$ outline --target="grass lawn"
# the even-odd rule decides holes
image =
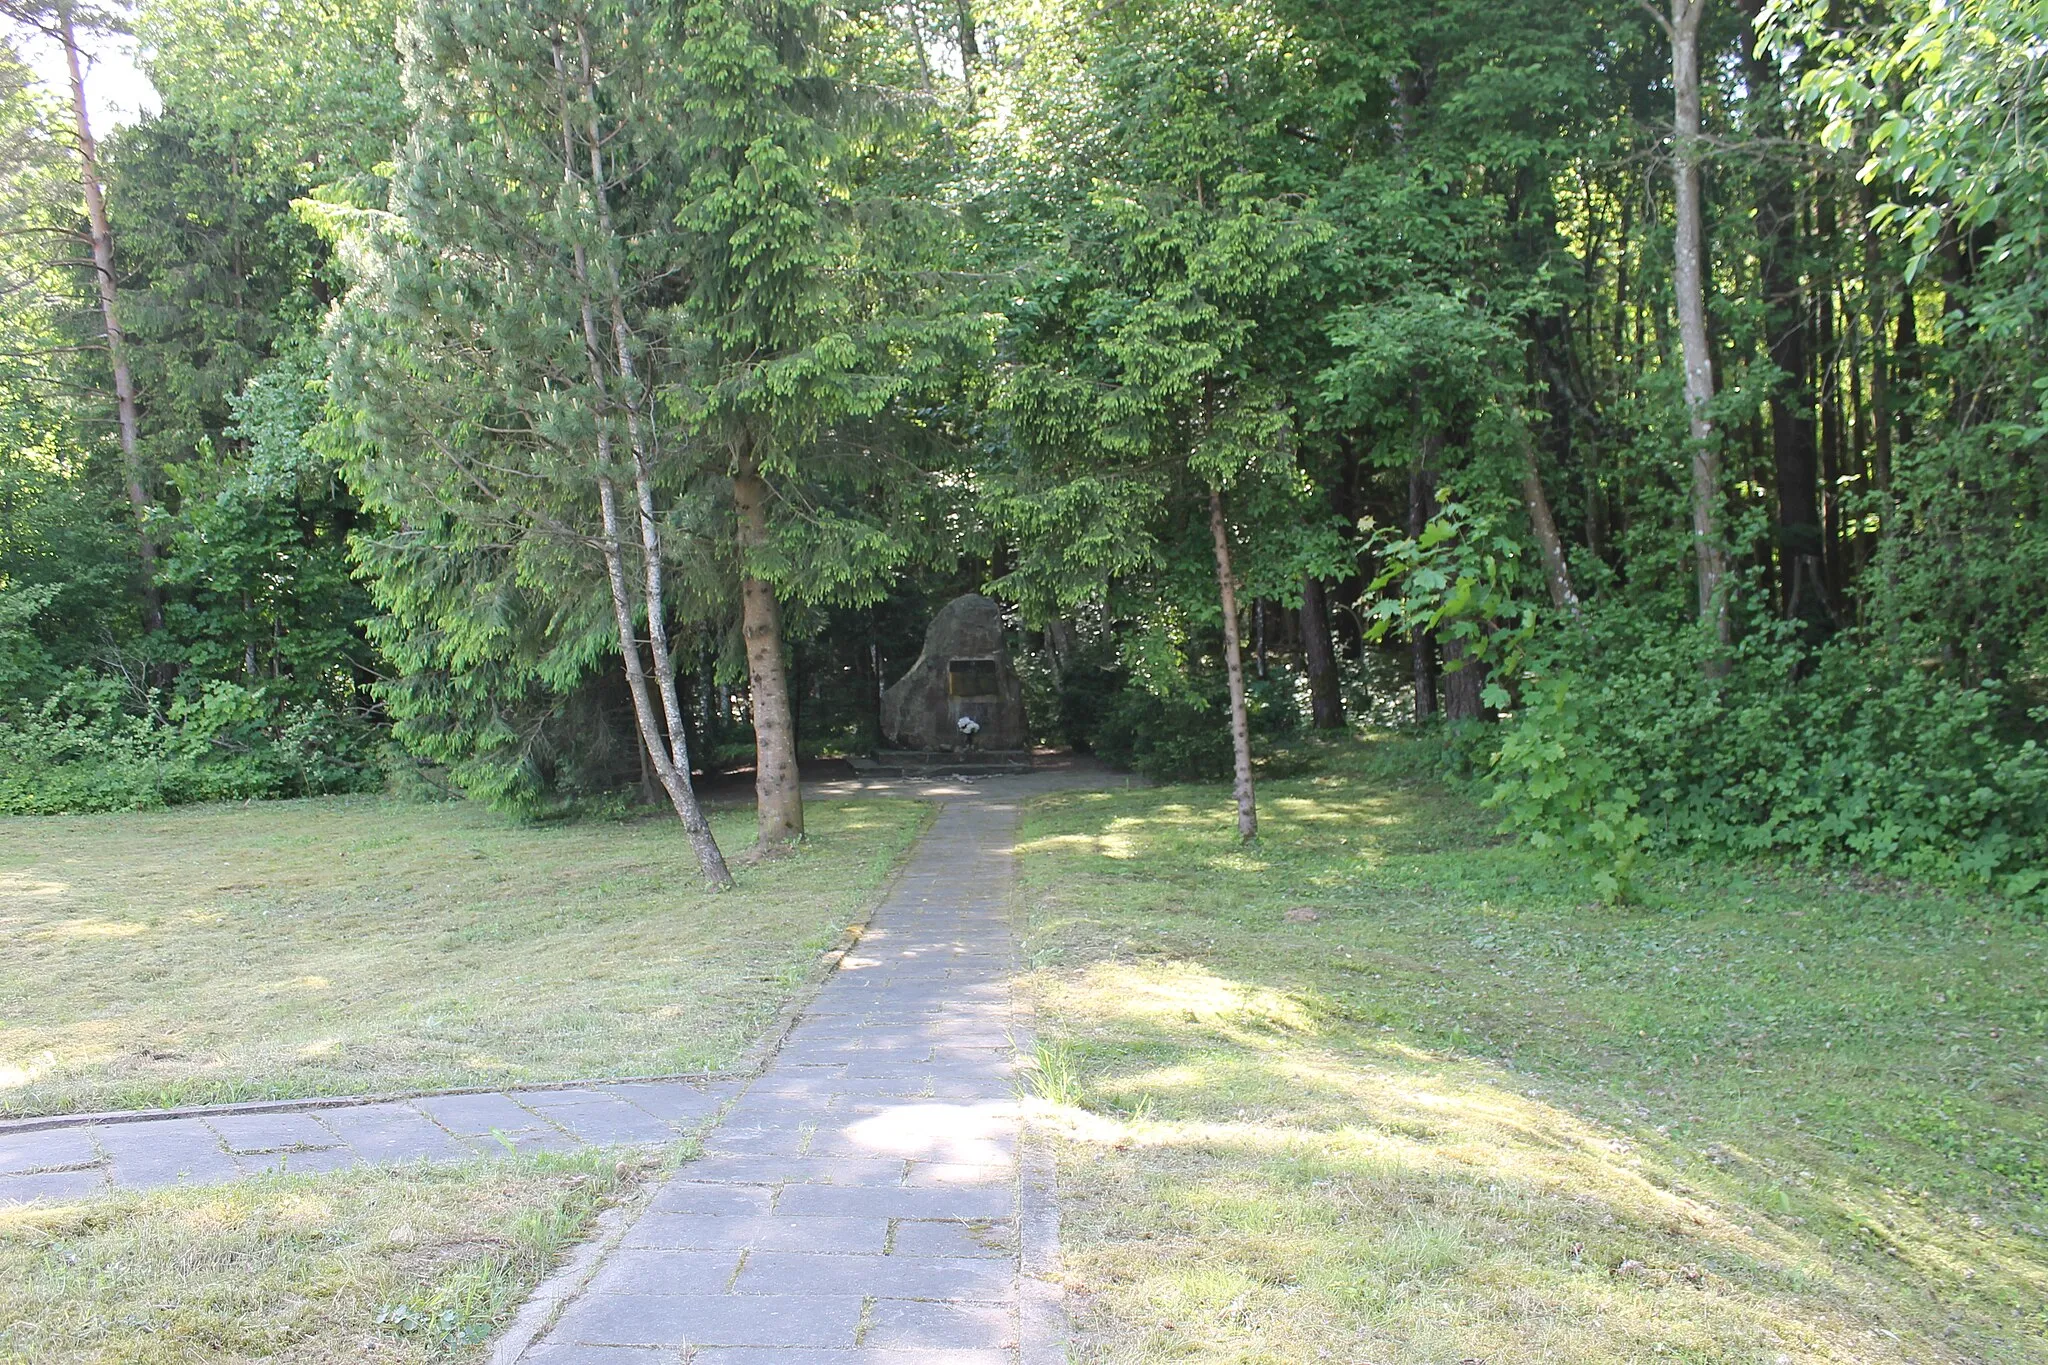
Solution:
[[[104,815],[0,820],[0,1117],[99,1109],[721,1069],[734,1064],[844,926],[862,916],[926,817],[918,803],[878,800],[815,802],[807,812],[810,840],[792,855],[739,869],[740,890],[720,895],[702,890],[685,838],[672,817],[521,826],[473,806],[338,798]],[[723,846],[736,852],[752,840],[752,812],[713,816]]]
[[[1066,1264],[1091,1362],[1733,1362],[2044,1362],[2048,1351],[2048,928],[1979,902],[1826,874],[1665,864],[1648,869],[1640,908],[1601,909],[1569,870],[1495,836],[1493,815],[1386,760],[1396,745],[1343,749],[1326,775],[1263,784],[1261,842],[1240,850],[1225,789],[1189,787],[1051,797],[1026,821],[1023,867],[1043,1032],[1040,1082],[1060,1154]]]
[[[596,1213],[637,1184],[657,1159],[588,1154],[522,1157],[437,1168],[405,1167],[306,1176],[264,1175],[221,1187],[111,1196],[81,1204],[0,1211],[0,1360],[77,1365],[213,1365],[222,1362],[319,1365],[345,1360],[400,1363],[480,1360],[489,1334],[506,1322],[563,1249],[583,1235]]]

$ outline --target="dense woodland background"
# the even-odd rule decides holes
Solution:
[[[1234,709],[1261,771],[1305,761],[1316,730],[1422,724],[1519,829],[1587,856],[1611,896],[1644,846],[1825,856],[2037,898],[2048,888],[2048,463],[2046,5],[2039,0],[1671,0],[1662,10],[1615,0],[1033,0],[834,7],[795,0],[146,0],[130,15],[52,0],[4,0],[20,44],[138,34],[163,111],[92,143],[72,102],[0,54],[0,811],[38,812],[403,786],[458,790],[528,814],[663,787],[691,824],[690,766],[762,762],[764,838],[801,830],[765,782],[788,756],[871,748],[880,686],[908,667],[935,604],[981,587],[1012,606],[1041,736],[1168,776],[1230,773]]]

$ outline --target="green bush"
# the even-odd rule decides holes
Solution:
[[[1572,679],[1557,678],[1537,689],[1517,724],[1505,731],[1493,763],[1494,788],[1486,804],[1504,809],[1507,827],[1524,832],[1536,847],[1557,849],[1591,861],[1595,865],[1594,882],[1604,899],[1613,903],[1630,898],[1630,878],[1649,827],[1638,810],[1639,793],[1619,781],[1616,765],[1600,747],[1586,711],[1574,694]]]
[[[41,704],[0,717],[0,814],[42,814],[141,809],[203,801],[303,796],[372,789],[383,781],[370,728],[319,704],[286,704],[261,690],[217,681],[163,708],[131,709],[118,683],[78,672]]]
[[[1125,686],[1115,694],[1093,737],[1094,753],[1113,766],[1126,767],[1160,781],[1202,781],[1227,777],[1233,768],[1227,711],[1182,698],[1161,698],[1140,687]]]
[[[1219,673],[1198,673],[1188,693],[1164,698],[1134,684],[1119,670],[1095,669],[1071,671],[1062,702],[1070,736],[1106,762],[1163,781],[1207,781],[1230,777],[1233,767],[1226,679]],[[1247,718],[1254,741],[1268,742],[1294,735],[1302,727],[1293,674],[1276,666],[1267,678],[1247,681]]]
[[[2048,751],[2027,734],[2001,683],[1967,686],[1848,638],[1810,652],[1780,634],[1761,631],[1737,648],[1724,676],[1708,676],[1696,631],[1666,631],[1661,644],[1634,621],[1604,621],[1590,614],[1585,627],[1553,655],[1502,738],[1494,768],[1495,796],[1512,826],[1560,846],[1618,857],[1631,843],[1625,832],[1638,817],[1648,844],[1849,860],[1896,873],[1990,886],[2019,897],[2048,890]]]

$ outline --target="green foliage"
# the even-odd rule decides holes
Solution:
[[[1157,693],[1120,669],[1074,668],[1062,684],[1061,704],[1079,744],[1109,763],[1161,781],[1211,781],[1230,775],[1232,764],[1225,680],[1214,665],[1195,669],[1176,692]],[[1301,727],[1293,676],[1276,670],[1271,677],[1247,680],[1247,717],[1253,739],[1264,746],[1292,735]]]
[[[173,111],[120,130],[108,139],[105,159],[110,221],[120,247],[122,318],[141,409],[142,439],[153,470],[228,452],[233,400],[279,346],[305,334],[319,317],[326,251],[313,231],[293,214],[290,202],[302,187],[294,167],[272,167],[256,155],[247,137],[196,115]]]
[[[1295,356],[1280,342],[1328,226],[1241,157],[1247,134],[1272,147],[1272,130],[1247,128],[1267,101],[1289,102],[1297,75],[1262,27],[1264,7],[1142,4],[1109,11],[1067,5],[1004,14],[1021,56],[1003,78],[1010,118],[983,130],[989,213],[1023,296],[1010,304],[1002,347],[1009,358],[984,399],[1000,425],[983,477],[985,515],[1017,554],[995,586],[1038,621],[1104,602],[1143,633],[1165,638],[1218,614],[1206,517],[1208,489],[1225,489],[1238,570],[1249,591],[1294,596],[1304,572],[1331,573],[1344,557],[1338,534],[1299,462]],[[1220,92],[1195,74],[1221,63],[1244,85]],[[1079,64],[1064,57],[1072,35],[1086,35]],[[1146,685],[1165,692],[1171,685],[1155,672]],[[1135,108],[1163,116],[1126,117]]]
[[[360,622],[368,614],[369,598],[351,570],[347,537],[361,520],[356,500],[343,483],[337,460],[309,443],[326,399],[326,377],[316,349],[303,340],[286,347],[230,404],[233,420],[225,435],[238,449],[224,455],[207,443],[193,459],[168,466],[168,480],[179,494],[179,512],[163,519],[167,552],[161,581],[177,590],[166,607],[167,626],[178,647],[184,685],[220,679],[342,707],[357,702],[372,661]]]
[[[1485,804],[1504,810],[1506,828],[1524,832],[1535,847],[1570,854],[1593,864],[1593,883],[1604,901],[1618,903],[1630,900],[1632,875],[1649,826],[1638,810],[1638,793],[1618,783],[1616,765],[1598,746],[1598,737],[1568,678],[1539,683],[1525,698],[1523,711],[1504,735],[1492,761],[1492,791]]]
[[[1881,652],[1841,639],[1812,655],[1763,631],[1743,643],[1724,676],[1709,679],[1699,667],[1701,645],[1691,632],[1670,632],[1661,643],[1647,637],[1646,622],[1617,612],[1593,612],[1584,630],[1544,661],[1546,675],[1502,737],[1496,799],[1514,824],[1545,842],[1606,859],[1640,839],[1651,846],[1704,848],[1736,855],[1777,854],[1813,861],[1837,857],[1910,875],[1982,885],[2016,896],[2034,895],[2048,880],[2048,754],[2036,740],[2014,737],[2010,697],[2000,684],[1963,685],[1921,668],[1888,663]]]
[[[1416,660],[1511,720],[1441,737],[1439,770],[1490,769],[1512,827],[1597,866],[1618,898],[1639,844],[1831,858],[2039,893],[2048,690],[2048,233],[2039,0],[1907,0],[1884,8],[1798,0],[1709,8],[1702,35],[1706,133],[1716,147],[1705,222],[1725,527],[1743,639],[1721,660],[1695,639],[1690,470],[1670,295],[1669,48],[1642,13],[1545,1],[1034,0],[837,7],[810,0],[315,0],[142,0],[136,22],[165,110],[103,138],[119,295],[142,412],[141,496],[167,628],[147,632],[94,277],[80,266],[78,167],[64,105],[0,58],[0,704],[17,802],[125,804],[352,783],[384,725],[440,780],[527,814],[621,789],[639,775],[594,507],[600,477],[624,488],[643,446],[691,741],[701,759],[742,754],[749,724],[733,586],[744,572],[771,582],[783,606],[801,745],[815,753],[873,742],[875,689],[909,657],[930,599],[983,586],[1058,643],[1026,667],[1038,729],[1157,774],[1218,775],[1225,731],[1209,495],[1220,493],[1244,616],[1286,620],[1314,577],[1339,637],[1351,719],[1400,722]],[[1292,661],[1250,690],[1261,739],[1284,739],[1298,712]],[[731,478],[758,470],[768,486],[766,543],[736,545]],[[593,377],[581,303],[617,298],[623,318]],[[1584,613],[1534,612],[1559,552]]]
[[[1825,120],[1818,139],[1829,148],[1867,148],[1861,178],[1896,186],[1900,194],[1878,207],[1876,220],[1901,232],[1913,251],[1908,277],[1936,262],[1945,230],[1969,233],[1988,226],[1997,233],[1991,258],[2026,266],[2048,248],[2048,143],[2040,131],[2048,100],[2039,77],[2040,39],[2048,29],[2048,5],[2039,0],[1918,0],[1877,11],[1874,23],[1846,27],[1815,0],[1773,0],[1767,22],[1780,53],[1797,58],[1809,44],[1817,58],[1801,78],[1799,93]]]
[[[1366,636],[1377,641],[1391,632],[1425,631],[1460,647],[1454,667],[1486,666],[1493,674],[1511,677],[1518,671],[1536,622],[1536,610],[1523,602],[1523,546],[1500,529],[1498,520],[1453,500],[1448,489],[1438,492],[1439,510],[1417,537],[1402,537],[1384,527],[1372,530],[1367,549],[1381,569],[1366,590],[1375,599],[1367,617]],[[1485,701],[1495,707],[1506,707],[1512,698],[1497,680],[1485,688]]]
[[[1139,686],[1121,688],[1092,737],[1093,751],[1107,763],[1131,769],[1158,780],[1205,781],[1222,779],[1231,773],[1233,759],[1229,733],[1219,707],[1183,697],[1161,697]]]
[[[135,28],[150,55],[149,76],[169,108],[204,109],[211,123],[242,140],[250,155],[268,167],[291,171],[325,198],[366,205],[382,201],[383,173],[408,128],[393,30],[406,7],[400,0],[305,0],[283,5],[257,0],[141,0]]]
[[[0,711],[0,815],[146,809],[197,801],[262,799],[373,790],[384,782],[374,751],[376,736],[367,726],[318,702],[296,705],[258,689],[217,681],[160,709],[161,697],[152,693],[140,708],[129,705],[118,683],[81,672],[72,674],[41,706]]]

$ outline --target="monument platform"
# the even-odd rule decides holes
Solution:
[[[1027,749],[1012,750],[882,750],[871,756],[850,758],[848,762],[862,777],[893,778],[945,775],[972,776],[1016,774],[1031,771],[1034,762],[1033,753]]]

